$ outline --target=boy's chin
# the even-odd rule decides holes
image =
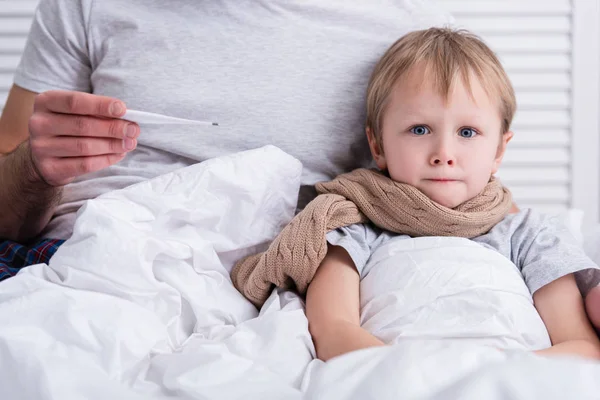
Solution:
[[[446,197],[434,198],[436,197],[430,197],[430,199],[434,201],[440,205],[445,207],[448,208],[455,208],[460,205],[463,201],[458,201],[454,199]]]
[[[451,208],[452,209],[464,202],[464,201],[457,196],[440,195],[436,195],[434,194],[433,196],[429,195],[428,196],[431,200],[447,208]]]

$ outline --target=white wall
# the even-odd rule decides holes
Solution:
[[[599,157],[600,148],[598,124],[600,84],[598,79],[600,38],[597,25],[600,21],[599,0],[437,0],[438,4],[454,14],[458,23],[482,36],[499,55],[513,82],[517,93],[518,110],[513,127],[515,134],[499,176],[512,190],[516,200],[523,207],[533,207],[547,211],[558,211],[573,207],[584,209],[590,221],[597,221],[599,212],[600,170]],[[0,0],[0,110],[5,101],[26,35],[37,0]]]

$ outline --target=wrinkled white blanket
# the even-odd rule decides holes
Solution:
[[[421,238],[391,240],[376,250],[365,267],[361,284],[361,325],[387,343],[430,340],[447,344],[467,342],[471,345],[481,345],[504,350],[536,350],[550,347],[551,343],[545,326],[534,306],[532,298],[519,270],[510,260],[495,251],[467,239],[455,237],[419,237]]]
[[[542,359],[522,350],[547,345],[547,336],[514,266],[475,244],[463,240],[426,238],[418,241],[392,242],[374,255],[362,285],[363,325],[394,345],[352,353],[325,363],[313,359],[314,352],[301,300],[293,293],[274,291],[260,313],[233,288],[228,273],[237,258],[263,249],[293,216],[302,167],[298,161],[272,146],[204,162],[88,202],[80,211],[73,237],[61,247],[48,265],[32,266],[0,285],[0,398],[5,399],[315,399],[422,398],[426,399],[575,398],[598,398],[600,394],[600,364],[572,359]],[[410,268],[396,268],[399,262],[409,261]]]

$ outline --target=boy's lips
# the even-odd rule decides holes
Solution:
[[[458,181],[457,179],[447,178],[430,178],[432,179],[427,179],[425,180],[436,182],[453,182]]]

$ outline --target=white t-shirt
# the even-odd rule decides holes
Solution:
[[[414,0],[253,0],[200,1],[196,0],[41,0],[22,59],[15,76],[16,85],[35,92],[57,89],[75,90],[116,97],[123,100],[130,108],[184,118],[219,121],[220,127],[174,126],[142,126],[138,147],[116,166],[82,177],[66,187],[62,203],[42,236],[65,239],[70,236],[75,213],[85,200],[213,157],[272,144],[298,158],[305,165],[299,207],[311,199],[312,184],[368,164],[370,157],[364,131],[366,86],[374,63],[394,41],[408,31],[449,24],[451,18],[426,1]]]

